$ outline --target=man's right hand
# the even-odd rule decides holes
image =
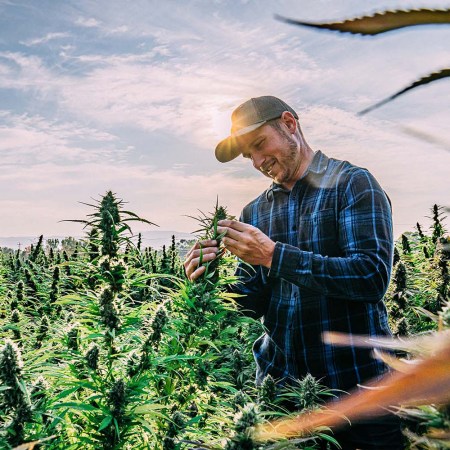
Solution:
[[[215,259],[217,254],[219,250],[216,240],[204,240],[196,243],[190,250],[187,254],[184,264],[185,272],[189,280],[193,281],[203,274],[205,272],[206,268],[203,263],[211,261]],[[199,268],[200,260],[202,264]]]

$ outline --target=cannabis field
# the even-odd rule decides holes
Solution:
[[[326,441],[331,449],[338,445],[327,429],[316,429],[309,436],[295,437],[275,442],[256,442],[252,432],[254,425],[289,415],[291,410],[310,411],[339,394],[328,390],[311,376],[282,388],[269,375],[258,389],[254,384],[254,365],[250,345],[264,331],[260,321],[243,316],[226,286],[237,281],[233,276],[235,260],[226,254],[208,267],[201,279],[194,283],[185,278],[180,255],[181,247],[176,242],[161,251],[142,247],[140,236],[132,234],[132,224],[137,221],[151,223],[124,208],[124,203],[109,192],[91,206],[93,213],[79,223],[86,233],[83,240],[47,241],[41,236],[36,244],[25,250],[1,249],[0,258],[0,448],[91,449],[274,449],[317,448]],[[386,298],[393,334],[403,337],[432,332],[449,326],[449,239],[446,234],[442,209],[435,205],[427,222],[404,234],[396,245],[393,277]],[[448,448],[450,418],[448,405],[429,404],[398,409],[411,448]],[[226,209],[216,205],[211,213],[201,215],[193,225],[200,237],[216,238],[217,219],[226,217]]]

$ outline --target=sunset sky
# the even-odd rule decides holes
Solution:
[[[109,189],[128,202],[127,208],[160,225],[161,230],[194,231],[197,225],[187,216],[212,210],[217,198],[237,217],[242,207],[267,187],[271,181],[256,172],[243,157],[225,165],[214,160],[214,145],[229,133],[231,110],[251,96],[278,95],[298,111],[305,138],[313,149],[370,169],[393,201],[396,236],[411,229],[418,220],[426,227],[431,223],[426,217],[433,203],[450,206],[450,79],[445,79],[408,93],[363,117],[355,113],[403,88],[417,78],[449,66],[450,26],[424,26],[390,32],[372,38],[299,28],[273,19],[275,14],[308,21],[340,20],[389,8],[449,8],[450,1],[296,0],[266,0],[64,1],[0,0],[0,236],[82,235],[81,226],[59,220],[84,218],[91,210],[80,203],[97,199]],[[146,225],[135,230],[151,230]]]

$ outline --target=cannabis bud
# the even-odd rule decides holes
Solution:
[[[159,342],[161,338],[162,332],[164,327],[168,321],[168,315],[167,310],[164,305],[159,305],[156,311],[155,316],[152,322],[151,326],[153,331],[152,334],[152,342]]]
[[[99,347],[94,343],[88,350],[85,356],[86,363],[89,368],[95,371],[98,369],[99,353]]]
[[[247,403],[234,417],[235,429],[237,433],[241,433],[247,430],[248,428],[253,427],[258,423],[258,413],[257,406],[252,403]]]
[[[39,376],[33,383],[31,387],[30,394],[36,401],[39,401],[45,399],[47,395],[50,388],[50,384],[47,381],[43,376]]]
[[[20,379],[23,366],[23,363],[20,351],[15,343],[8,339],[5,343],[4,347],[1,349],[0,358],[0,379],[2,385],[10,387],[10,389],[4,391],[3,394],[5,406],[14,407],[20,402],[23,395],[16,381]]]
[[[112,330],[118,330],[120,325],[120,320],[117,308],[115,302],[115,297],[113,291],[109,288],[105,288],[100,295],[99,302],[99,307],[101,318],[102,323]]]
[[[248,401],[248,397],[244,392],[239,390],[234,395],[232,402],[236,411],[240,408],[238,407],[243,407]]]
[[[445,328],[449,328],[450,326],[450,302],[447,301],[445,306],[444,306],[439,314],[440,317],[442,321],[442,323]]]
[[[311,374],[307,374],[303,379],[298,381],[298,391],[297,406],[301,409],[311,409],[315,407],[319,402],[320,404],[319,394],[322,388],[320,384]]]
[[[276,385],[275,381],[269,373],[264,379],[259,388],[259,398],[260,402],[267,405],[272,404],[276,397]]]
[[[251,432],[253,428],[258,422],[258,410],[255,404],[251,403],[247,403],[234,417],[235,429],[235,433],[231,438],[227,440],[224,446],[225,450],[236,450],[247,449],[251,450],[257,448],[251,436]]]
[[[69,350],[78,351],[79,349],[79,333],[78,324],[76,323],[72,325],[69,325],[67,332],[67,346]]]
[[[131,352],[127,359],[126,365],[127,369],[127,374],[130,378],[134,376],[139,372],[140,368],[140,359],[136,351],[132,351],[134,352]]]
[[[126,383],[120,379],[114,383],[109,393],[108,398],[108,405],[110,406],[113,416],[117,418],[123,416],[125,412],[126,400]]]

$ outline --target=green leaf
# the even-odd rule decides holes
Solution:
[[[202,345],[207,345],[213,348],[219,352],[220,352],[220,349],[216,346],[214,342],[210,340],[200,340],[196,342],[197,346]]]
[[[327,441],[337,446],[337,448],[341,448],[341,447],[336,439],[328,434],[324,433],[317,433],[318,436]]]
[[[67,304],[79,303],[81,301],[85,301],[85,300],[82,296],[74,294],[70,294],[59,298],[56,302],[56,303],[60,305]]]
[[[99,427],[98,432],[102,431],[104,429],[109,426],[113,418],[112,416],[108,416],[104,418]]]
[[[74,410],[83,411],[98,411],[98,408],[95,408],[94,406],[77,402],[66,402],[64,403],[56,404],[55,407],[60,408],[66,407]]]
[[[75,386],[77,387],[70,388],[62,391],[54,397],[58,400],[68,397],[71,394],[75,392],[79,389],[79,386]]]
[[[141,405],[135,407],[132,411],[135,414],[146,414],[152,412],[154,412],[159,411],[167,406],[163,406],[165,405],[154,403],[149,403]]]
[[[120,429],[116,418],[113,418],[113,421],[114,425],[117,435],[120,441]]]

